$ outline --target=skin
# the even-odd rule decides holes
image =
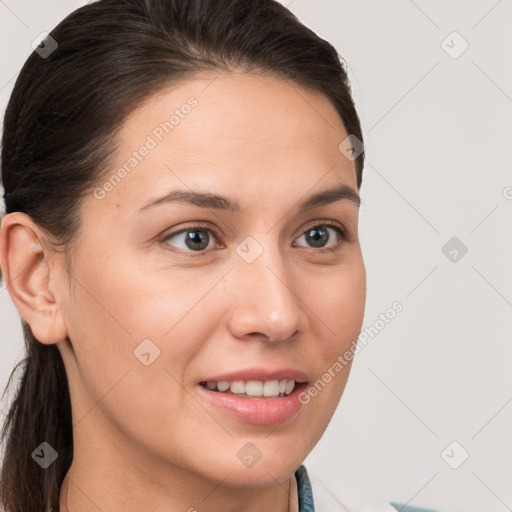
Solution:
[[[40,228],[27,215],[17,212],[4,216],[1,233],[1,264],[12,300],[41,344],[56,344],[65,362],[72,400],[75,456],[60,493],[60,509],[73,512],[122,511],[233,511],[288,510],[289,479],[321,437],[342,396],[351,366],[347,364],[295,417],[276,426],[254,425],[233,418],[201,399],[196,384],[207,376],[250,367],[293,368],[306,372],[310,383],[317,381],[358,336],[363,322],[366,293],[366,275],[358,234],[358,204],[345,199],[298,214],[297,206],[305,197],[343,182],[357,192],[355,166],[337,148],[348,135],[339,115],[326,97],[272,76],[233,72],[213,78],[196,77],[159,93],[135,110],[122,128],[111,176],[164,120],[192,95],[199,103],[137,166],[100,201],[90,193],[83,202],[83,228],[74,250],[72,273],[65,272],[63,254],[54,253]],[[136,215],[145,202],[176,188],[220,194],[240,202],[241,212],[235,213],[181,203],[162,204]],[[209,246],[198,253],[186,247],[183,235],[168,236],[197,222],[219,231],[218,239],[211,231]],[[347,230],[351,239],[345,241],[329,227],[329,251],[312,245],[307,236],[310,229],[330,220]],[[150,366],[144,366],[132,352],[147,337],[162,351]],[[264,248],[260,256],[249,265],[235,250],[250,235]],[[250,441],[263,455],[250,469],[241,463],[236,453]]]

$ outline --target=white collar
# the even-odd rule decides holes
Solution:
[[[329,489],[314,473],[308,470],[312,490],[315,512],[397,512],[395,508],[389,503],[361,491],[347,483],[337,486],[336,490]]]

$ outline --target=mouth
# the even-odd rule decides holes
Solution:
[[[241,398],[250,399],[278,399],[291,395],[297,386],[304,386],[304,382],[299,383],[291,379],[278,379],[262,381],[255,380],[215,381],[203,381],[198,384],[211,391],[228,395],[234,395]]]
[[[293,425],[303,406],[299,398],[302,391],[307,388],[308,381],[298,377],[302,381],[298,382],[289,378],[266,380],[207,380],[199,382],[197,388],[199,395],[207,407],[210,407],[238,421],[255,425],[268,426],[280,424],[287,420],[287,423]]]

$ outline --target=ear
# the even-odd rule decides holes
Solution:
[[[52,344],[64,340],[68,335],[62,312],[52,290],[65,289],[56,280],[64,278],[63,273],[59,272],[50,274],[49,260],[55,255],[45,243],[45,237],[43,233],[27,214],[20,212],[14,212],[3,216],[0,233],[0,264],[7,289],[15,306],[23,318],[30,326],[34,337],[44,344]]]

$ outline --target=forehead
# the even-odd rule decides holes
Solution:
[[[134,111],[125,122],[118,135],[119,146],[114,165],[109,169],[112,174],[124,166],[123,178],[106,197],[103,206],[116,200],[118,208],[124,204],[134,209],[155,192],[176,188],[187,188],[223,193],[227,186],[237,194],[271,195],[272,187],[290,190],[298,183],[303,183],[302,194],[327,174],[323,185],[343,182],[356,189],[355,165],[338,151],[338,145],[348,136],[338,113],[326,96],[305,89],[294,83],[273,76],[231,72],[218,75],[198,77],[161,90]]]

